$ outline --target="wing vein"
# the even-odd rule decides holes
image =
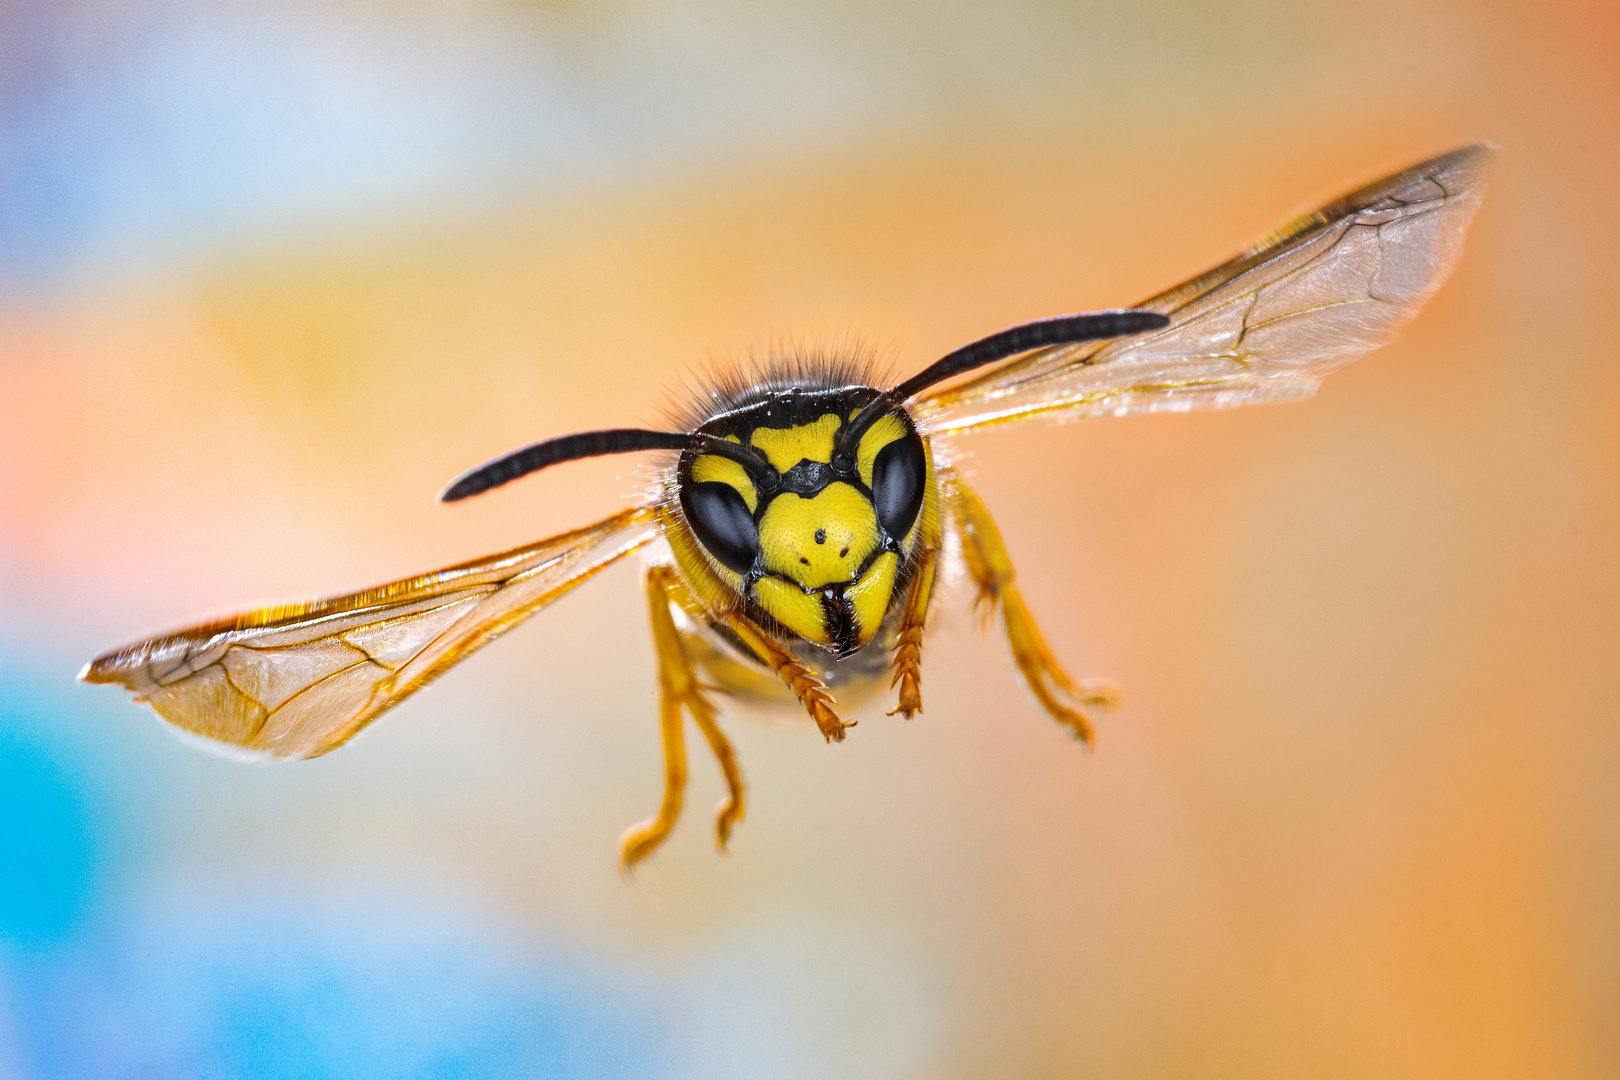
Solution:
[[[1468,223],[1480,203],[1494,151],[1479,144],[1454,151],[1385,178],[1291,221],[1262,241],[1219,266],[1133,306],[1162,312],[1172,317],[1169,327],[1132,338],[1033,352],[986,373],[926,394],[914,407],[919,427],[928,434],[956,434],[984,426],[1031,422],[1064,422],[1095,415],[1229,406],[1305,395],[1327,374],[1387,342],[1440,285],[1457,258]],[[1219,392],[1191,391],[1218,383]]]
[[[144,641],[97,657],[80,676],[88,681],[123,684],[175,726],[223,744],[279,758],[316,756],[335,748],[382,713],[470,653],[659,535],[651,504],[630,508],[591,526],[496,555],[344,596],[302,604],[266,608]]]

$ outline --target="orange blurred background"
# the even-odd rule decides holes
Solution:
[[[304,132],[300,200],[265,211],[260,186],[201,181],[123,222],[118,198],[55,233],[50,200],[14,201],[0,318],[0,746],[50,797],[9,802],[19,873],[0,907],[0,1074],[13,1075],[342,1075],[586,1075],[936,1077],[1606,1077],[1620,1070],[1620,785],[1616,785],[1620,448],[1613,297],[1620,288],[1620,21],[1609,6],[1442,3],[865,7],[329,5],[241,4],[353,83],[355,131],[398,96],[420,122],[412,56],[454,94],[395,175],[319,124],[321,101],[224,95],[213,125],[128,125],[118,146],[169,138],[173,169],[246,151],[220,140],[232,108]],[[653,664],[635,569],[621,565],[463,665],[336,755],[272,769],[236,765],[183,747],[129,701],[70,681],[102,649],[222,611],[357,588],[527,541],[610,513],[640,481],[627,458],[580,463],[451,510],[432,495],[462,468],[550,433],[657,421],[665,390],[706,360],[795,341],[871,343],[909,372],[963,342],[1028,318],[1128,303],[1203,269],[1304,208],[1410,161],[1482,137],[1503,154],[1456,274],[1396,344],[1336,375],[1306,404],[972,435],[970,464],[1053,647],[1076,674],[1114,677],[1128,692],[1087,756],[1024,698],[998,637],[976,637],[963,589],[947,598],[925,653],[926,714],[907,725],[871,706],[847,743],[827,747],[810,726],[726,714],[752,793],[729,859],[711,852],[715,770],[696,760],[686,820],[658,858],[628,883],[614,872],[615,840],[659,795]],[[57,131],[118,86],[41,65],[8,83],[12,132]],[[220,67],[191,63],[201,85],[258,62],[247,31],[220,35]],[[505,122],[488,120],[501,72],[523,73]],[[522,1036],[549,1007],[573,1043]],[[0,26],[58,26],[27,4],[0,13]],[[562,101],[572,142],[529,127]],[[8,163],[14,193],[43,165],[17,149]],[[84,62],[117,68],[127,26]],[[472,1050],[458,1008],[494,1026]],[[408,1055],[390,1022],[423,1016]]]

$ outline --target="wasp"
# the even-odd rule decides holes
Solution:
[[[882,386],[853,358],[792,355],[712,381],[675,430],[605,429],[540,441],[466,472],[439,495],[453,503],[563,462],[610,454],[662,451],[665,460],[644,499],[595,524],[503,553],[345,596],[253,611],[133,644],[92,660],[79,678],[123,685],[174,726],[247,756],[287,759],[324,755],[461,659],[622,558],[644,552],[647,610],[655,649],[664,774],[659,810],[621,837],[621,865],[628,870],[659,848],[680,816],[686,775],[685,720],[689,717],[717,760],[729,793],[717,810],[716,837],[722,851],[745,812],[745,785],[710,694],[794,699],[830,743],[844,740],[851,725],[838,702],[890,686],[897,714],[909,719],[923,711],[923,647],[938,582],[946,570],[966,572],[983,613],[999,617],[1014,664],[1038,706],[1083,742],[1092,740],[1091,713],[1113,699],[1107,684],[1075,680],[1055,660],[1018,585],[1014,566],[991,514],[952,459],[957,437],[987,427],[1145,412],[1214,408],[1309,397],[1323,376],[1386,343],[1437,289],[1456,259],[1489,174],[1493,150],[1473,144],[1397,172],[1299,218],[1225,263],[1127,309],[1061,316],[1016,326],[966,345],[895,385]]]

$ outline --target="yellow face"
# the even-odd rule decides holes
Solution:
[[[787,578],[808,590],[852,582],[882,541],[873,504],[852,485],[836,481],[808,499],[790,492],[778,495],[765,510],[759,529],[760,543],[766,571]]]
[[[681,502],[693,543],[674,545],[686,576],[751,602],[793,634],[842,655],[872,641],[894,601],[895,587],[932,481],[926,448],[907,421],[892,413],[866,429],[853,451],[838,455],[837,433],[860,408],[839,392],[825,392],[833,399],[765,413],[756,424],[739,423],[724,437],[756,449],[771,468],[756,476],[738,462],[715,454],[696,454],[682,467]]]

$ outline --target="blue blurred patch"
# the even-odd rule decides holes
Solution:
[[[803,152],[807,140],[825,145],[926,114],[933,91],[913,80],[946,69],[954,94],[960,66],[871,64],[872,28],[815,3],[752,7],[709,3],[595,12],[563,5],[375,5],[186,0],[15,0],[0,4],[0,293],[41,289],[90,269],[129,273],[207,252],[351,229],[358,220],[380,223],[443,215],[446,206],[480,212],[506,199],[522,205],[651,174],[667,182],[673,170],[708,169],[717,158]]]
[[[644,982],[587,961],[535,952],[507,928],[479,927],[460,909],[395,892],[334,902],[323,894],[218,895],[158,905],[50,959],[14,965],[11,975],[12,1010],[26,1076],[92,1080],[162,1076],[241,1078],[367,1078],[411,1080],[458,1077],[639,1078],[669,1075],[659,999]]]
[[[460,31],[354,5],[292,6],[255,0],[225,6],[193,0],[86,0],[70,5],[48,0],[0,4],[0,287],[26,289],[101,262],[157,263],[220,243],[341,228],[356,215],[388,215],[486,191],[530,175],[533,159],[566,164],[588,156],[567,93],[497,26],[464,19]]]
[[[585,958],[536,951],[519,930],[479,916],[476,901],[420,893],[419,881],[385,889],[350,880],[300,886],[236,881],[215,892],[182,891],[138,850],[151,794],[108,773],[107,759],[138,767],[116,724],[102,725],[97,700],[53,663],[0,663],[0,1076],[100,1080],[178,1076],[227,1078],[652,1077],[670,1074],[662,1025],[664,1007],[644,977]]]
[[[385,886],[354,879],[290,883],[261,877],[207,886],[180,884],[161,853],[143,850],[144,820],[163,797],[123,773],[140,773],[138,740],[103,713],[130,713],[128,703],[75,684],[67,666],[31,657],[20,644],[0,645],[0,762],[0,1077],[109,1080],[161,1077],[273,1078],[654,1077],[670,1074],[664,1028],[667,994],[655,993],[647,976],[583,956],[538,950],[523,930],[488,916],[475,897],[443,894],[437,884],[408,877]]]
[[[73,761],[74,753],[66,739],[52,738],[49,722],[53,710],[45,699],[24,692],[27,685],[0,670],[0,942],[29,947],[47,946],[69,936],[87,914],[98,867],[98,843],[82,762]],[[77,768],[64,767],[65,760]]]
[[[9,733],[0,730],[0,939],[31,945],[57,940],[69,932],[84,914],[93,872],[93,846],[86,810],[72,780],[37,747],[18,740]]]
[[[315,1076],[401,1078],[476,1077],[643,1077],[657,1075],[657,1056],[638,994],[603,982],[567,963],[513,963],[498,941],[450,933],[443,926],[397,927],[397,939],[383,942],[327,934],[301,935],[290,925],[268,941],[239,940],[197,984],[211,998],[204,1040],[210,1061],[231,1076],[292,1079]]]

